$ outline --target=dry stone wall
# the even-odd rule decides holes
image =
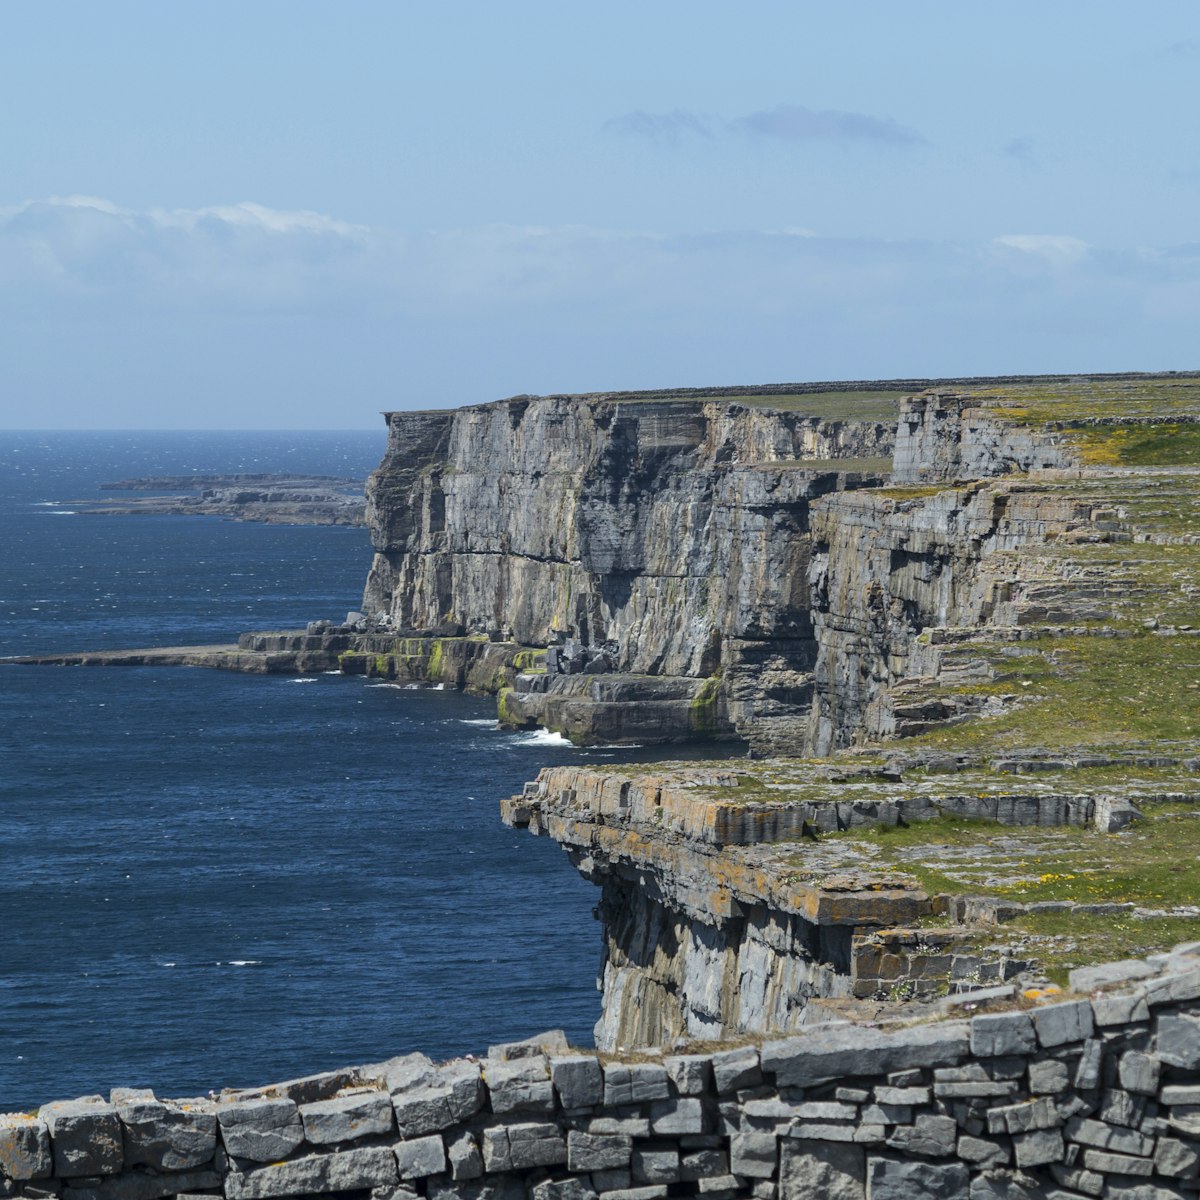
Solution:
[[[555,1036],[496,1048],[488,1058],[435,1064],[420,1054],[218,1097],[161,1101],[141,1088],[46,1105],[36,1112],[0,1115],[0,1195],[29,1200],[157,1200],[170,1196],[256,1200],[317,1195],[372,1200],[645,1200],[673,1196],[843,1200],[1188,1200],[1200,1194],[1200,943],[1166,955],[1076,971],[1069,999],[902,1028],[826,1025],[795,1036],[708,1051],[606,1056],[571,1051]]]

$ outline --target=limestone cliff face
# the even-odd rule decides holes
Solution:
[[[720,675],[721,698],[706,719],[710,733],[773,718],[780,703],[791,718],[806,710],[813,651],[808,595],[807,509],[814,497],[878,478],[838,471],[837,459],[888,454],[893,431],[880,423],[838,422],[726,403],[615,402],[587,397],[517,398],[452,412],[390,414],[388,455],[368,484],[368,523],[377,550],[364,597],[364,612],[397,632],[479,635],[533,647],[564,645],[573,659],[552,661],[551,674],[587,673],[701,682]],[[564,680],[539,680],[510,701],[523,718],[536,719],[569,690],[574,704],[622,704],[620,680],[606,680],[607,700]],[[696,686],[640,700],[695,707]],[[746,685],[747,672],[772,679],[767,689]]]

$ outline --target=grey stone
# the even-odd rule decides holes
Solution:
[[[1145,1097],[1139,1096],[1117,1089],[1109,1089],[1103,1093],[1097,1116],[1103,1123],[1136,1128],[1142,1124],[1147,1102]]]
[[[1090,1038],[1085,1043],[1075,1072],[1074,1087],[1080,1090],[1094,1090],[1100,1085],[1103,1050],[1103,1042],[1097,1038]]]
[[[959,1137],[956,1149],[957,1157],[968,1163],[987,1165],[1005,1165],[1010,1159],[1010,1151],[999,1143],[985,1139],[964,1134]]]
[[[706,1055],[680,1055],[664,1057],[663,1064],[677,1093],[682,1096],[700,1095],[707,1089],[711,1071],[711,1059]]]
[[[762,1071],[760,1066],[759,1053],[755,1046],[744,1046],[721,1052],[712,1055],[711,1062],[714,1080],[718,1094],[723,1095],[734,1092],[740,1089],[757,1087],[762,1081]]]
[[[667,1185],[643,1185],[602,1192],[600,1200],[660,1200],[670,1194]],[[701,1181],[701,1190],[704,1191],[703,1182]]]
[[[932,1092],[930,1088],[924,1087],[906,1087],[878,1086],[873,1089],[875,1099],[879,1104],[894,1105],[917,1106],[929,1103],[932,1098]]]
[[[1067,1135],[1070,1140],[1084,1145],[1128,1155],[1147,1156],[1153,1152],[1154,1140],[1136,1131],[1108,1125],[1099,1121],[1081,1118],[1073,1118],[1067,1122]]]
[[[564,1179],[562,1180],[545,1180],[532,1186],[529,1190],[530,1200],[596,1200],[597,1194],[589,1184],[580,1179]]]
[[[987,1098],[998,1099],[1012,1097],[1018,1090],[1016,1082],[1011,1080],[989,1080],[978,1082],[944,1083],[935,1083],[933,1089],[935,1097],[942,1099],[956,1099]]]
[[[1065,1150],[1063,1136],[1060,1130],[1040,1129],[1014,1136],[1013,1146],[1016,1165],[1020,1168],[1032,1167],[1063,1161]]]
[[[516,1176],[509,1175],[474,1181],[448,1182],[435,1177],[430,1179],[426,1185],[429,1200],[528,1200],[524,1181]]]
[[[263,1098],[235,1102],[217,1107],[217,1113],[222,1140],[226,1151],[232,1156],[258,1162],[274,1162],[284,1158],[299,1146],[303,1139],[303,1129],[297,1106],[292,1100]]]
[[[449,1087],[421,1085],[393,1094],[390,1100],[390,1106],[394,1111],[396,1126],[401,1138],[413,1138],[441,1131],[455,1123],[456,1119],[451,1107],[452,1093]]]
[[[455,1121],[463,1121],[477,1113],[484,1106],[485,1092],[479,1063],[460,1058],[441,1064],[436,1073],[437,1084],[448,1091],[448,1105]]]
[[[1200,969],[1194,968],[1189,971],[1167,975],[1161,978],[1148,981],[1142,988],[1148,1004],[1151,1008],[1166,1003],[1176,1003],[1195,999],[1200,996]]]
[[[676,1134],[698,1134],[706,1132],[706,1121],[702,1101],[697,1098],[680,1098],[652,1104],[650,1111],[650,1122],[652,1131],[657,1135]]]
[[[1168,1085],[1163,1087],[1160,1094],[1160,1099],[1163,1104],[1168,1106],[1183,1105],[1200,1105],[1200,1085],[1194,1084],[1186,1085]],[[1155,1069],[1153,1082],[1157,1088],[1158,1073]]]
[[[859,1114],[859,1120],[865,1124],[885,1125],[912,1124],[912,1110],[910,1106],[869,1104],[862,1107]]]
[[[43,1106],[37,1113],[50,1135],[55,1174],[62,1177],[97,1176],[117,1173],[123,1166],[123,1139],[121,1126],[116,1108],[98,1096],[76,1100],[55,1102]]]
[[[1091,1148],[1086,1148],[1083,1154],[1083,1161],[1085,1168],[1106,1175],[1114,1174],[1149,1177],[1153,1172],[1154,1165],[1151,1159],[1118,1154]]]
[[[207,1101],[197,1101],[185,1104],[133,1097],[125,1093],[118,1104],[118,1113],[123,1127],[125,1166],[144,1165],[156,1170],[175,1171],[195,1169],[212,1162],[216,1148],[217,1120],[214,1105]]]
[[[680,1160],[680,1179],[684,1181],[694,1181],[704,1178],[722,1175],[728,1172],[728,1159],[724,1151],[714,1148],[708,1148],[682,1154]]]
[[[1076,1167],[1070,1167],[1059,1164],[1050,1164],[1049,1170],[1054,1180],[1063,1186],[1091,1196],[1100,1196],[1104,1187],[1104,1176]]]
[[[1174,1138],[1160,1137],[1157,1141],[1154,1154],[1154,1168],[1157,1173],[1169,1177],[1195,1179],[1200,1172],[1200,1155],[1194,1143],[1185,1142]]]
[[[489,1047],[488,1060],[510,1061],[552,1054],[563,1054],[569,1050],[569,1043],[564,1030],[556,1029],[534,1035],[524,1040],[500,1044]]]
[[[786,1140],[780,1147],[779,1168],[779,1200],[863,1200],[866,1193],[866,1154],[859,1146],[829,1146],[816,1142]]]
[[[732,1136],[730,1140],[730,1171],[736,1175],[755,1178],[773,1178],[776,1172],[778,1149],[778,1141],[772,1133],[742,1132]]]
[[[697,1190],[700,1195],[710,1196],[714,1200],[736,1200],[739,1189],[739,1182],[736,1176],[731,1175],[702,1179],[697,1182]],[[657,1194],[664,1197],[668,1194],[665,1186]]]
[[[669,1144],[653,1144],[634,1148],[631,1156],[632,1179],[637,1182],[650,1184],[672,1183],[681,1179],[680,1155],[677,1147]],[[727,1169],[722,1161],[721,1170],[712,1173],[723,1174]]]
[[[991,1109],[987,1115],[989,1133],[1022,1133],[1035,1130],[1058,1128],[1062,1123],[1062,1119],[1052,1099],[1045,1096],[1025,1102]]]
[[[434,1081],[436,1069],[431,1059],[419,1052],[390,1059],[379,1067],[380,1076],[389,1092],[398,1092],[414,1087],[426,1085]]]
[[[852,1122],[806,1122],[800,1121],[793,1124],[787,1131],[788,1137],[812,1140],[823,1140],[833,1142],[852,1142],[858,1140],[859,1126]]]
[[[1156,1048],[1158,1058],[1171,1065],[1191,1070],[1200,1066],[1200,1020],[1187,1014],[1159,1016],[1156,1022]]]
[[[473,1134],[467,1131],[463,1131],[447,1141],[447,1160],[451,1178],[456,1181],[476,1179],[483,1174],[483,1163],[477,1140]]]
[[[609,1063],[604,1066],[604,1105],[617,1106],[666,1099],[670,1096],[669,1078],[665,1067],[660,1064],[634,1063],[629,1064]]]
[[[624,1135],[600,1135],[572,1130],[567,1134],[567,1166],[570,1171],[585,1172],[626,1167],[630,1165],[633,1141],[631,1137]]]
[[[1153,1095],[1157,1089],[1161,1070],[1161,1062],[1156,1058],[1138,1051],[1126,1051],[1118,1061],[1118,1077],[1122,1085],[1127,1091],[1140,1094]]]
[[[398,1142],[392,1147],[401,1180],[421,1178],[440,1173],[446,1169],[446,1158],[443,1140],[440,1135],[436,1134]]]
[[[174,1193],[219,1192],[222,1186],[222,1177],[214,1170],[207,1170],[159,1175],[138,1169],[117,1175],[73,1181],[74,1185],[64,1189],[63,1200],[159,1200]]]
[[[587,1132],[597,1134],[619,1134],[639,1138],[650,1137],[650,1122],[648,1118],[638,1117],[592,1117],[586,1121]]]
[[[867,1175],[870,1200],[966,1200],[970,1178],[968,1168],[961,1163],[938,1164],[874,1157],[867,1159]]]
[[[538,1056],[510,1061],[489,1061],[483,1069],[493,1111],[497,1113],[520,1111],[553,1112],[555,1107],[553,1085],[550,1079],[546,1058]]]
[[[387,1092],[374,1092],[340,1097],[298,1106],[305,1139],[310,1143],[318,1146],[356,1140],[363,1137],[389,1134],[393,1129],[392,1102]]]
[[[1144,993],[1138,991],[1094,998],[1091,1003],[1096,1026],[1104,1028],[1136,1022],[1149,1020],[1150,1014]]]
[[[22,1182],[46,1178],[52,1174],[53,1162],[47,1125],[41,1118],[21,1113],[0,1115],[0,1172],[9,1179]]]
[[[911,1153],[926,1155],[931,1157],[946,1156],[954,1153],[958,1133],[956,1121],[951,1117],[929,1114],[918,1115],[913,1125],[897,1127],[887,1142],[889,1147]]]
[[[267,1198],[355,1190],[392,1185],[397,1181],[396,1161],[388,1147],[369,1147],[304,1157],[285,1162],[253,1168],[247,1171],[230,1171],[225,1178],[225,1194],[228,1200],[263,1200]]]
[[[1044,1047],[1051,1048],[1086,1039],[1092,1035],[1094,1027],[1091,1005],[1086,999],[1047,1005],[1033,1011],[1032,1018],[1039,1044]]]
[[[946,1022],[897,1030],[837,1026],[814,1031],[806,1036],[765,1043],[761,1052],[762,1070],[774,1075],[779,1086],[809,1086],[817,1080],[836,1079],[857,1075],[873,1075],[918,1066],[953,1065],[963,1060],[969,1052],[969,1025],[965,1022]]]
[[[567,1157],[567,1147],[558,1125],[550,1123],[522,1123],[487,1127],[481,1131],[481,1139],[484,1167],[487,1172],[526,1170],[535,1167],[565,1164]]]
[[[1004,1169],[990,1169],[972,1178],[969,1193],[970,1200],[1045,1200],[1046,1194],[1037,1179],[1023,1173]]]
[[[599,1192],[607,1192],[631,1188],[633,1182],[631,1172],[627,1170],[608,1170],[590,1173],[591,1182],[594,1189]]]
[[[1046,1060],[1029,1063],[1029,1083],[1030,1091],[1037,1094],[1059,1094],[1067,1089],[1069,1082],[1069,1073],[1066,1064],[1057,1060]]]
[[[1068,980],[1071,991],[1082,994],[1110,985],[1148,978],[1156,974],[1154,967],[1140,959],[1130,959],[1074,969],[1069,972]]]
[[[970,1024],[971,1052],[980,1057],[995,1057],[1030,1054],[1036,1049],[1037,1044],[1032,1021],[1028,1014],[1021,1012],[982,1014],[972,1017]]]
[[[869,1090],[861,1088],[840,1087],[835,1089],[835,1099],[842,1102],[856,1104],[864,1104],[872,1098]]]
[[[568,1110],[598,1105],[603,1102],[604,1088],[604,1079],[599,1060],[594,1056],[563,1056],[550,1059],[551,1078],[563,1108]]]

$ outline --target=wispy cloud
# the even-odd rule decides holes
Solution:
[[[926,141],[919,133],[893,120],[855,112],[834,109],[814,110],[800,105],[781,104],[772,109],[754,112],[734,119],[731,123],[734,128],[753,135],[789,141],[867,142],[903,146],[916,146]]]
[[[603,125],[606,130],[675,146],[686,137],[747,136],[793,142],[863,143],[914,148],[927,140],[918,132],[893,120],[856,112],[833,109],[817,110],[794,104],[781,104],[771,109],[756,111],[730,119],[679,109],[655,114],[640,110],[612,118]]]
[[[664,113],[651,113],[639,110],[613,118],[605,122],[604,128],[617,133],[647,138],[654,141],[674,145],[687,136],[713,138],[713,119],[690,111],[677,109]]]
[[[995,237],[992,244],[1001,250],[1033,257],[1055,265],[1077,264],[1087,256],[1090,250],[1088,243],[1074,236],[1058,234],[1011,234]]]

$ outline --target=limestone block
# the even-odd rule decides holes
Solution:
[[[867,1161],[867,1176],[871,1200],[961,1200],[968,1195],[969,1171],[964,1164],[938,1164],[873,1157]]]
[[[667,1099],[670,1095],[669,1078],[665,1067],[659,1064],[645,1063],[635,1063],[629,1064],[611,1063],[604,1066],[604,1105],[615,1106]]]
[[[587,1132],[597,1134],[622,1134],[637,1138],[645,1138],[650,1136],[650,1122],[648,1118],[640,1117],[594,1117],[587,1120],[586,1125]]]
[[[665,1101],[652,1104],[650,1111],[650,1122],[652,1131],[657,1135],[684,1134],[698,1134],[706,1132],[706,1120],[703,1105],[700,1099],[688,1097]]]
[[[451,1178],[456,1181],[476,1179],[483,1174],[483,1163],[478,1143],[474,1135],[469,1132],[464,1131],[447,1142],[447,1155]]]
[[[529,1111],[554,1112],[554,1087],[550,1078],[547,1061],[544,1055],[510,1061],[488,1061],[483,1069],[493,1112]]]
[[[918,1066],[954,1065],[966,1057],[969,1049],[969,1025],[965,1022],[947,1022],[898,1030],[885,1030],[857,1027],[834,1027],[800,1037],[764,1043],[761,1054],[763,1070],[774,1075],[779,1086],[808,1086],[818,1080],[880,1074]]]
[[[1137,1096],[1119,1089],[1108,1089],[1103,1094],[1097,1116],[1104,1123],[1124,1126],[1130,1128],[1138,1128],[1142,1123],[1145,1114],[1147,1099],[1143,1096]]]
[[[394,1111],[396,1126],[401,1138],[413,1138],[441,1131],[456,1122],[451,1106],[452,1094],[450,1088],[439,1086],[417,1086],[391,1096],[390,1105]]]
[[[681,1166],[679,1150],[676,1146],[669,1144],[651,1144],[633,1148],[631,1159],[632,1180],[642,1184],[657,1184],[672,1183],[681,1180]],[[722,1155],[721,1168],[712,1174],[723,1174],[727,1169],[724,1164]]]
[[[388,1147],[369,1147],[304,1157],[285,1162],[253,1168],[245,1172],[230,1171],[225,1178],[225,1194],[228,1200],[263,1200],[267,1198],[335,1192],[390,1186],[397,1182],[396,1161]]]
[[[971,1052],[980,1057],[995,1057],[1030,1054],[1035,1050],[1037,1044],[1032,1021],[1028,1014],[1020,1012],[981,1014],[972,1018],[970,1024]]]
[[[154,1099],[138,1098],[126,1093],[120,1097],[117,1111],[123,1127],[125,1166],[144,1165],[157,1170],[175,1171],[195,1169],[212,1161],[216,1147],[217,1123],[215,1106],[208,1101],[176,1102],[160,1102]]]
[[[1092,1035],[1094,1025],[1091,1005],[1086,999],[1049,1005],[1033,1010],[1032,1017],[1039,1044],[1047,1049],[1073,1042],[1082,1041]]]
[[[563,1108],[567,1110],[594,1106],[603,1103],[604,1087],[604,1076],[598,1059],[593,1056],[563,1056],[550,1058],[551,1078]]]
[[[1046,1194],[1037,1179],[1023,1173],[1004,1169],[987,1170],[972,1178],[969,1196],[971,1200],[1045,1200]]]
[[[711,1060],[708,1056],[698,1055],[667,1056],[663,1062],[676,1092],[682,1096],[692,1096],[701,1094],[707,1089],[711,1068]]]
[[[1123,1088],[1130,1092],[1152,1096],[1157,1090],[1162,1065],[1158,1058],[1136,1051],[1126,1051],[1118,1061],[1118,1077]]]
[[[1046,1095],[1026,1102],[990,1109],[987,1115],[988,1131],[993,1134],[1016,1134],[1035,1130],[1056,1128],[1062,1125],[1063,1120],[1053,1100]]]
[[[53,1166],[48,1127],[41,1118],[19,1113],[0,1115],[0,1173],[9,1179],[20,1182],[46,1178],[52,1174]]]
[[[400,1179],[416,1179],[439,1173],[446,1169],[446,1158],[443,1140],[440,1135],[436,1134],[398,1142],[392,1147]]]
[[[219,1193],[222,1186],[222,1177],[216,1170],[208,1170],[158,1175],[137,1170],[121,1174],[81,1181],[64,1189],[63,1200],[160,1200],[164,1197],[179,1193]]]
[[[667,1185],[642,1185],[608,1191],[601,1193],[601,1200],[661,1200],[669,1195]],[[704,1181],[701,1181],[701,1191],[704,1191]]]
[[[484,1168],[489,1173],[501,1171],[524,1170],[539,1166],[551,1166],[566,1163],[567,1147],[558,1125],[549,1123],[521,1123],[504,1126],[485,1127],[480,1133]]]
[[[1150,1011],[1143,992],[1136,991],[1108,996],[1097,997],[1092,1000],[1092,1007],[1095,1024],[1099,1027],[1105,1028],[1137,1021],[1149,1021]]]
[[[455,1059],[441,1065],[436,1071],[436,1084],[449,1091],[448,1102],[452,1117],[457,1121],[465,1120],[476,1113],[483,1107],[485,1096],[480,1064],[463,1059]]]
[[[711,1061],[715,1084],[718,1094],[725,1095],[741,1089],[757,1087],[762,1081],[762,1075],[758,1050],[752,1045],[712,1054]]]
[[[1152,1154],[1155,1140],[1136,1131],[1108,1125],[1099,1121],[1077,1117],[1067,1121],[1066,1132],[1069,1140],[1083,1145],[1130,1155],[1145,1156]]]
[[[1072,992],[1083,994],[1114,984],[1149,978],[1156,974],[1155,968],[1142,959],[1131,959],[1072,969],[1068,977],[1069,987]]]
[[[1017,1135],[1013,1139],[1014,1156],[1017,1167],[1022,1168],[1032,1167],[1063,1161],[1065,1150],[1062,1132],[1057,1129],[1040,1129]]]
[[[413,1053],[388,1060],[380,1066],[380,1074],[388,1090],[393,1093],[413,1087],[426,1085],[432,1082],[436,1071],[434,1064],[428,1056],[420,1053]]]
[[[1066,1064],[1057,1060],[1046,1060],[1029,1063],[1029,1090],[1035,1094],[1058,1094],[1066,1090],[1069,1082],[1069,1073]]]
[[[335,1098],[298,1106],[306,1141],[314,1145],[325,1145],[356,1140],[363,1137],[389,1134],[393,1129],[392,1101],[386,1092],[374,1092]]]
[[[435,1177],[430,1179],[427,1185],[429,1200],[528,1200],[524,1180],[518,1177],[510,1175],[475,1181],[449,1182]]]
[[[1160,1016],[1156,1022],[1156,1051],[1159,1058],[1170,1065],[1187,1069],[1196,1069],[1200,1064],[1200,1019],[1185,1014]]]
[[[529,1192],[530,1200],[596,1200],[597,1193],[587,1182],[579,1179],[565,1179],[563,1180],[545,1180],[534,1185]]]
[[[285,1157],[298,1147],[303,1139],[303,1128],[297,1105],[290,1100],[261,1098],[236,1102],[218,1106],[217,1113],[222,1140],[229,1155],[258,1162],[274,1162]]]
[[[1083,1161],[1085,1168],[1105,1175],[1112,1174],[1149,1177],[1153,1172],[1154,1166],[1152,1159],[1136,1157],[1089,1148],[1083,1152]]]
[[[1082,1092],[1099,1088],[1103,1053],[1103,1042],[1097,1038],[1089,1038],[1084,1044],[1082,1053],[1075,1072],[1074,1087]]]
[[[928,1114],[918,1115],[913,1125],[897,1127],[887,1142],[888,1146],[905,1152],[926,1155],[932,1157],[946,1156],[954,1153],[958,1133],[956,1121],[952,1117]]]
[[[611,1170],[591,1172],[590,1177],[593,1188],[601,1193],[605,1193],[627,1189],[633,1185],[632,1174],[627,1168],[626,1170]]]
[[[1011,1158],[1010,1151],[1000,1143],[982,1138],[964,1134],[959,1137],[956,1150],[957,1156],[965,1162],[989,1166],[1007,1164]]]
[[[932,1092],[930,1088],[922,1087],[906,1087],[884,1086],[880,1085],[873,1089],[874,1098],[878,1103],[886,1105],[917,1106],[929,1103],[932,1098]]]
[[[730,1169],[733,1174],[753,1178],[773,1178],[776,1172],[778,1153],[778,1141],[773,1134],[757,1132],[742,1132],[732,1136],[730,1140]]]
[[[1154,1154],[1154,1170],[1161,1175],[1177,1178],[1195,1179],[1200,1172],[1200,1154],[1194,1142],[1185,1142],[1174,1138],[1160,1137],[1157,1142]]]
[[[631,1161],[633,1139],[626,1135],[600,1135],[573,1130],[567,1134],[567,1166],[570,1171],[586,1172],[628,1167]]]
[[[47,1128],[51,1140],[55,1174],[61,1177],[93,1176],[114,1174],[121,1170],[123,1163],[123,1135],[116,1108],[98,1096],[71,1101],[54,1102],[43,1106],[37,1115]]]
[[[680,1161],[680,1179],[684,1181],[694,1181],[727,1173],[729,1168],[727,1157],[724,1151],[716,1148],[704,1148],[681,1154]]]

